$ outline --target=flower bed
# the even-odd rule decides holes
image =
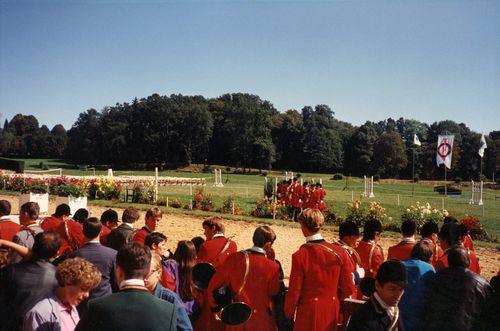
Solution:
[[[415,221],[419,228],[427,222],[433,222],[439,224],[443,221],[444,217],[448,215],[448,210],[442,209],[432,208],[429,203],[423,204],[416,202],[416,205],[413,205],[406,209],[401,216],[401,221],[411,220]]]
[[[490,239],[486,231],[483,227],[480,221],[480,219],[473,216],[466,216],[460,221],[467,229],[471,238],[474,240],[482,240],[486,241]]]

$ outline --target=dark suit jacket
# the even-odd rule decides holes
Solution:
[[[369,300],[362,305],[352,316],[347,327],[347,331],[386,331],[391,324],[391,320],[387,314],[374,297],[372,296]],[[405,331],[401,318],[399,318],[397,328],[398,331]]]
[[[132,240],[132,235],[134,231],[133,229],[126,225],[122,224],[121,225],[111,231],[107,238],[107,246],[116,250],[117,251],[124,246],[124,245]]]
[[[34,262],[23,262],[10,265],[1,270],[0,279],[0,322],[0,330],[14,330],[17,323],[23,318],[27,311],[33,307],[37,302],[51,294],[55,287],[57,287],[57,282],[55,276],[55,267],[51,264],[43,260],[39,260]]]
[[[84,315],[76,327],[75,331],[95,331],[126,330],[157,331],[177,331],[177,319],[175,306],[171,303],[160,299],[146,291],[133,289],[129,289],[89,301],[88,313]]]
[[[112,288],[117,288],[113,285],[115,284],[114,274],[115,268],[116,250],[104,246],[99,243],[86,243],[83,247],[71,254],[70,257],[80,257],[87,260],[92,263],[98,268],[102,275],[100,284],[90,292],[89,299],[97,298],[112,293]]]

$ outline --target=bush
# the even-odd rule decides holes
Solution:
[[[460,195],[462,194],[462,190],[459,188],[454,186],[448,185],[446,190],[448,195]],[[434,187],[434,191],[439,193],[440,194],[445,194],[445,186],[443,185],[439,185],[441,186],[436,186]]]
[[[203,188],[198,188],[193,198],[192,205],[194,210],[212,211],[214,208],[212,200],[212,197],[210,193],[205,194]]]
[[[418,183],[420,179],[419,177],[420,176],[416,174],[414,178],[414,182],[417,183]]]
[[[344,176],[342,175],[344,174],[338,173],[337,173],[333,175],[332,180],[342,180]]]
[[[433,222],[439,225],[443,221],[444,217],[448,215],[448,210],[442,209],[432,208],[429,203],[421,204],[417,200],[416,205],[411,206],[404,211],[401,216],[401,221],[412,220],[416,222],[419,229],[425,222]]]
[[[89,182],[88,189],[88,194],[91,199],[96,199],[115,200],[119,199],[121,191],[121,184],[112,180],[112,179],[105,177],[98,177],[100,178],[93,179]]]
[[[221,208],[218,210],[222,213],[228,213],[232,214],[233,212],[233,204],[234,206],[234,215],[239,215],[241,211],[240,208],[239,203],[238,205],[235,201],[234,195],[232,195],[226,198],[223,198],[223,202]]]
[[[181,203],[180,199],[177,198],[175,199],[171,201],[170,200],[169,206],[173,208],[180,208],[182,207],[182,203]]]
[[[490,239],[486,231],[481,224],[480,220],[477,218],[473,216],[467,216],[461,220],[461,224],[463,224],[467,229],[471,238],[474,240],[482,240],[486,241]]]
[[[460,184],[462,180],[461,177],[455,177],[454,181],[456,184]]]
[[[132,199],[134,203],[150,203],[154,201],[155,195],[155,188],[154,181],[137,181],[134,183],[133,190],[133,199]]]
[[[24,171],[25,166],[25,162],[23,161],[16,160],[4,158],[0,157],[0,169],[3,169],[15,171],[17,173],[23,173]]]
[[[381,178],[382,177],[378,174],[377,174],[373,176],[373,180],[376,182],[379,182]]]
[[[50,194],[51,194],[63,197],[73,196],[74,197],[82,197],[87,196],[86,182],[75,178],[69,179],[63,176],[57,178],[53,178],[49,180],[49,190]]]

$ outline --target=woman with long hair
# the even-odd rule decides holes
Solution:
[[[178,282],[179,286],[177,291],[184,304],[184,305],[192,322],[199,317],[200,309],[199,298],[201,293],[193,286],[192,273],[193,268],[196,263],[196,249],[194,243],[188,240],[180,240],[174,254],[173,259],[177,262],[178,270]]]

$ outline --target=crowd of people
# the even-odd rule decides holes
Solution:
[[[297,207],[297,220],[305,243],[293,254],[290,276],[285,275],[273,248],[277,234],[267,225],[257,226],[252,237],[253,246],[244,250],[233,240],[225,236],[224,224],[216,217],[205,219],[200,226],[204,236],[179,241],[174,252],[167,250],[167,236],[157,230],[162,218],[162,211],[155,207],[146,212],[143,227],[138,210],[132,207],[126,208],[121,215],[121,223],[117,211],[108,208],[98,219],[82,211],[71,216],[70,207],[64,204],[58,206],[53,216],[39,220],[39,206],[33,202],[24,203],[19,209],[19,224],[10,220],[11,207],[8,201],[0,200],[0,330],[208,330],[282,330],[315,331],[344,329],[354,330],[494,330],[500,323],[500,276],[493,277],[490,282],[481,277],[479,262],[466,229],[452,216],[446,217],[440,229],[436,223],[426,223],[420,230],[421,239],[417,239],[417,224],[410,220],[401,224],[402,240],[385,254],[379,243],[383,224],[374,220],[365,222],[362,233],[354,222],[340,223],[338,240],[328,241],[320,234],[325,219],[320,209]],[[299,185],[295,179],[286,192],[291,202]],[[209,272],[199,272],[207,265]]]
[[[319,209],[320,211],[324,211],[326,207],[325,199],[326,197],[326,192],[323,188],[320,182],[315,183],[313,182],[300,182],[298,177],[293,177],[292,179],[284,180],[277,184],[276,192],[276,196],[278,204],[288,209],[294,220],[297,220],[297,217],[301,210],[310,208],[313,209]],[[272,193],[268,196],[271,197]]]

